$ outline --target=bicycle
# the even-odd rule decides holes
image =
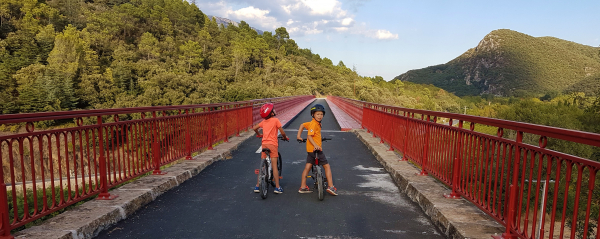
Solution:
[[[267,148],[263,148],[262,150],[266,155],[265,159],[261,160],[260,168],[255,170],[255,174],[259,174],[259,185],[260,195],[262,199],[266,199],[269,187],[269,184],[275,187],[275,183],[273,179],[273,172],[270,155],[270,150]],[[281,154],[278,152],[277,168],[279,173],[279,178],[282,179],[282,161]],[[280,135],[278,139],[289,142],[289,139],[284,138]]]
[[[321,165],[319,165],[318,154],[321,150],[316,150],[314,151],[315,157],[315,162],[312,166],[312,175],[308,175],[307,178],[312,178],[314,181],[314,189],[317,190],[318,194],[318,198],[321,202],[324,198],[324,188],[328,187],[327,179],[324,173]],[[296,140],[300,143],[304,143],[308,140],[307,139],[299,140],[300,139]],[[328,140],[333,140],[330,138],[322,138],[322,142],[326,142]]]

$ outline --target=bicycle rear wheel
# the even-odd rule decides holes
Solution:
[[[265,160],[262,160],[262,162],[260,170],[259,183],[260,195],[262,199],[266,199],[267,198],[268,188],[269,187],[268,178],[267,174],[268,166]]]
[[[324,192],[323,177],[322,172],[320,167],[317,168],[317,174],[316,176],[317,184],[318,198],[321,202],[324,198]]]

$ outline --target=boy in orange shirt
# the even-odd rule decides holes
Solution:
[[[273,103],[267,103],[261,107],[260,112],[261,117],[265,119],[255,126],[254,125],[253,129],[258,137],[262,137],[262,149],[266,148],[270,149],[270,156],[273,172],[273,177],[275,180],[276,187],[273,192],[279,194],[283,193],[283,189],[280,187],[279,180],[279,174],[277,166],[278,152],[278,137],[277,130],[279,130],[284,139],[289,140],[282,128],[282,125],[279,119],[273,117],[276,116]],[[254,190],[256,193],[260,192],[258,178],[257,179],[257,183]],[[266,158],[266,152],[261,152],[261,158],[264,159]],[[258,128],[262,128],[263,134],[258,133]]]
[[[298,192],[301,193],[311,193],[312,191],[306,184],[306,178],[313,165],[315,162],[315,156],[318,156],[319,164],[322,165],[325,170],[325,174],[329,185],[327,192],[335,196],[337,195],[337,190],[333,184],[331,169],[325,156],[322,150],[321,125],[321,121],[325,114],[325,108],[320,104],[316,104],[311,109],[311,116],[313,117],[312,121],[301,124],[297,136],[297,140],[303,140],[300,135],[305,127],[308,131],[307,136],[307,154],[308,152],[307,160],[303,174],[302,172],[301,186]],[[314,153],[316,149],[318,152]]]

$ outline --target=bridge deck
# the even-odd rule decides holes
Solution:
[[[253,138],[241,144],[230,160],[216,162],[204,170],[200,174],[161,196],[125,220],[102,232],[97,238],[288,238],[292,237],[303,238],[309,237],[324,238],[388,238],[393,237],[416,238],[444,238],[417,205],[401,194],[391,178],[376,160],[367,147],[354,134],[339,131],[340,127],[329,113],[323,121],[323,135],[334,139],[324,144],[324,150],[332,167],[334,182],[339,191],[337,197],[326,195],[324,201],[318,201],[316,193],[308,194],[297,193],[306,156],[305,145],[293,141],[280,143],[280,149],[283,159],[283,178],[281,182],[285,193],[277,195],[270,190],[268,198],[264,200],[251,191],[256,181],[254,170],[259,164],[259,154],[254,153],[260,145],[260,139]],[[294,139],[300,123],[311,120],[306,108],[286,129],[286,133]],[[319,99],[314,103],[322,103],[331,112],[324,100]]]

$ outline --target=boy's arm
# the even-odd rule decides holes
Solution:
[[[301,134],[304,128],[304,124],[301,124],[297,134],[297,140],[304,140],[301,138]]]
[[[286,135],[282,127],[280,127],[279,130],[284,139],[290,140],[289,139]]]
[[[253,129],[255,132],[257,136],[257,137],[261,137],[263,135],[259,133],[258,129],[260,128],[260,124],[258,124],[254,126]]]

